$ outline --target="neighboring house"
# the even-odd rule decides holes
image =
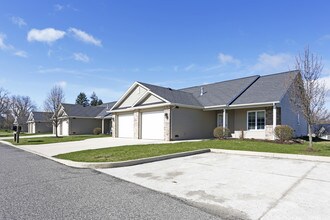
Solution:
[[[34,111],[30,113],[30,114],[27,121],[28,133],[34,134],[37,133],[52,133],[53,127],[51,119],[52,115],[52,113],[50,112],[40,112]]]
[[[117,102],[110,111],[113,118],[113,136],[130,138],[143,139],[177,140],[184,139],[210,138],[213,137],[213,131],[216,126],[223,126],[229,128],[233,138],[240,138],[243,133],[244,138],[267,139],[274,139],[274,128],[278,125],[290,125],[294,130],[296,136],[306,135],[307,131],[307,124],[303,117],[292,110],[290,103],[290,97],[289,88],[292,83],[297,77],[299,73],[298,70],[276,74],[261,76],[253,76],[176,90],[140,82],[135,82]]]
[[[58,134],[61,135],[88,134],[93,134],[94,128],[101,128],[103,134],[111,134],[111,113],[107,112],[116,102],[106,103],[99,106],[84,106],[77,104],[71,104],[61,103],[61,109],[59,112],[59,124],[57,128],[58,130]],[[55,128],[53,128],[53,133],[55,133]]]
[[[321,138],[322,139],[326,140],[330,140],[330,124],[318,124],[314,126],[313,127],[314,131],[314,135],[315,135]]]
[[[28,126],[26,122],[28,120],[28,116],[25,116],[21,118],[21,121],[24,123],[19,124],[17,118],[17,116],[14,120],[13,125],[16,126],[18,125],[21,126],[21,132],[28,132]]]

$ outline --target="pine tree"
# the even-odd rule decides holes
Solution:
[[[78,96],[77,95],[76,104],[79,104],[85,106],[89,106],[89,101],[85,93],[84,92],[80,92]]]
[[[90,97],[91,99],[90,104],[91,106],[95,106],[103,104],[103,102],[100,98],[99,100],[97,96],[94,91]]]

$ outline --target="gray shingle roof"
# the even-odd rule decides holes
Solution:
[[[104,109],[96,116],[102,118],[111,114],[112,113],[107,112],[115,105],[116,101],[113,102],[105,103],[104,103],[98,107],[103,107]]]
[[[201,103],[194,97],[192,93],[189,93],[184,91],[176,90],[159,86],[149,84],[140,82],[139,83],[148,88],[152,92],[163,98],[172,103],[182,104],[187,105],[197,106],[202,107]]]
[[[181,89],[181,91],[189,92],[204,106],[227,105],[235,98],[239,95],[252,83],[257,80],[259,76],[253,76],[237,79],[220,82],[209,84],[197,86]],[[201,90],[202,86],[204,91],[203,95],[201,97]]]
[[[53,113],[49,112],[40,112],[34,111],[32,112],[34,121],[39,122],[50,122],[50,120],[53,115]]]
[[[286,93],[288,88],[291,84],[293,80],[299,72],[297,71],[291,71],[282,73],[275,74],[262,76],[254,83],[241,95],[232,103],[232,105],[239,104],[259,103],[266,102],[272,102],[281,101],[282,97]]]
[[[62,105],[64,108],[65,113],[70,117],[87,117],[94,118],[98,116],[106,107],[98,106],[87,106],[85,107],[81,105],[77,104],[72,104],[62,103]]]
[[[148,88],[152,92],[165,99],[171,103],[188,105],[202,107],[229,105],[249,104],[253,103],[274,102],[281,101],[288,88],[299,73],[297,70],[269,75],[261,76],[257,75],[253,76],[220,82],[180,89],[177,90],[140,82],[137,82]],[[203,95],[201,95],[201,88],[203,88]]]

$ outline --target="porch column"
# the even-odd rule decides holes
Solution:
[[[104,117],[102,120],[102,134],[104,134]]]
[[[223,127],[226,128],[227,127],[226,124],[226,109],[223,109]]]
[[[273,140],[275,140],[276,139],[275,134],[275,128],[277,125],[277,112],[276,105],[274,102],[273,107]]]

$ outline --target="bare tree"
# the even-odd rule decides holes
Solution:
[[[312,135],[313,131],[312,126],[317,123],[321,120],[326,120],[326,118],[329,118],[329,114],[325,106],[325,100],[327,92],[325,85],[320,79],[323,68],[322,59],[318,56],[310,52],[309,47],[307,47],[303,54],[299,54],[296,58],[296,69],[299,70],[300,74],[294,82],[292,87],[291,102],[294,105],[295,109],[302,113],[307,122],[308,126],[309,146],[307,150],[313,151]]]
[[[0,117],[3,113],[4,114],[8,111],[9,107],[9,101],[8,92],[4,89],[0,87]]]
[[[15,96],[15,95],[10,98],[10,110],[16,121],[18,125],[22,125],[26,123],[29,113],[36,108],[29,96]]]
[[[61,103],[64,102],[64,93],[63,89],[59,86],[54,86],[51,90],[46,99],[44,102],[44,107],[45,111],[54,113],[52,119],[55,130],[56,137],[58,137],[58,133],[57,129],[59,125],[60,121],[59,115],[60,107]]]

